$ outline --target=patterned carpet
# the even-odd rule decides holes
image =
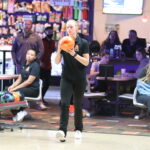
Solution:
[[[108,134],[120,134],[137,135],[141,135],[150,136],[150,119],[148,119],[136,120],[132,117],[128,115],[120,117],[102,116],[99,114],[98,116],[93,116],[88,118],[86,117],[85,116],[83,120],[84,124],[84,131],[87,132],[107,133]],[[1,112],[0,125],[5,128],[12,128],[17,127],[28,128],[39,129],[52,130],[56,130],[58,129],[59,121],[59,106],[57,105],[52,105],[54,106],[49,106],[47,111],[40,111],[33,109],[28,109],[28,113],[29,112],[31,116],[25,119],[23,122],[15,124],[12,121],[12,115],[9,111],[5,111]],[[68,130],[74,130],[74,118],[70,116],[69,121]]]

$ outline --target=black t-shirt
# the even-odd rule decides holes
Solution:
[[[125,53],[126,57],[133,58],[135,57],[135,53],[138,48],[145,48],[146,46],[146,40],[141,38],[137,38],[137,41],[132,45],[130,44],[130,40],[129,39],[125,39],[122,44],[122,51]]]
[[[78,61],[72,56],[68,53],[64,51],[62,51],[63,58],[62,69],[62,78],[63,78],[74,81],[81,79],[85,79],[86,77],[86,66],[85,66]],[[77,37],[75,43],[75,50],[78,55],[83,56],[83,54],[88,54],[89,52],[89,46],[87,40],[84,39],[78,36]]]
[[[21,72],[22,82],[23,82],[28,79],[29,76],[32,75],[36,77],[36,78],[33,83],[28,86],[28,87],[32,87],[38,89],[39,89],[39,83],[40,69],[40,65],[37,61],[33,61],[33,62],[27,65],[25,64],[23,67],[22,71]]]

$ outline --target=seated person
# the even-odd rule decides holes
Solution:
[[[90,54],[91,57],[98,56],[100,55],[100,43],[98,41],[94,40],[92,41],[91,42],[89,46]]]
[[[149,62],[149,58],[146,57],[146,53],[144,48],[139,48],[138,50],[137,48],[135,55],[136,53],[136,58],[140,63],[136,71],[133,76],[137,78],[138,78],[140,73],[144,66],[145,67]]]
[[[110,53],[110,49],[114,49],[115,47],[115,45],[121,45],[121,44],[117,31],[113,30],[109,33],[109,34],[107,38],[102,44],[101,48],[101,52],[105,51],[109,53]]]
[[[17,79],[12,85],[8,87],[8,90],[9,92],[18,91],[21,93],[26,97],[37,97],[39,93],[39,84],[40,66],[39,61],[37,59],[37,52],[34,50],[31,49],[27,51],[26,56],[26,60],[25,65],[24,65],[22,70],[21,73]],[[12,113],[16,116],[12,118],[15,121],[22,121],[27,114],[27,111],[26,113],[25,108],[21,108],[18,110],[12,110]]]
[[[144,48],[146,47],[146,40],[141,38],[138,38],[137,33],[135,30],[130,30],[129,33],[129,38],[124,40],[123,41],[122,46],[122,50],[125,54],[125,56],[129,58],[133,58],[135,57],[135,53],[136,49],[141,48],[141,47]]]
[[[137,86],[138,93],[137,98],[137,102],[141,103],[147,106],[149,115],[150,115],[150,63],[144,68],[142,69],[144,70],[142,70],[138,80],[137,83],[136,88]]]
[[[125,73],[126,76],[132,76],[136,78],[138,78],[141,72],[141,71],[143,68],[144,67],[149,63],[149,58],[146,57],[146,53],[144,48],[141,48],[137,49],[135,54],[137,61],[141,62],[140,63],[138,67],[139,68],[137,68],[135,73]]]
[[[99,66],[101,64],[108,64],[110,59],[109,53],[105,52],[102,52],[101,58],[102,59],[96,62],[93,62],[91,66],[90,72],[89,76],[90,82],[92,85],[91,90],[105,91],[106,89],[106,85],[104,85],[105,81],[99,81],[96,80],[96,76],[100,73]],[[102,84],[103,83],[104,86],[99,86],[97,85]],[[100,83],[98,82],[102,82]]]

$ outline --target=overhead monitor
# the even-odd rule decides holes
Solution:
[[[138,15],[142,14],[143,10],[143,5],[144,1],[143,3],[144,0],[103,0],[103,13],[110,14],[131,14]]]

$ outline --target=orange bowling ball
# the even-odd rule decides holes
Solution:
[[[74,39],[69,36],[64,36],[60,41],[60,48],[65,51],[67,51],[73,48],[75,44],[75,43]]]
[[[14,102],[19,102],[20,100],[20,96],[18,92],[12,92],[12,93],[14,96]]]

